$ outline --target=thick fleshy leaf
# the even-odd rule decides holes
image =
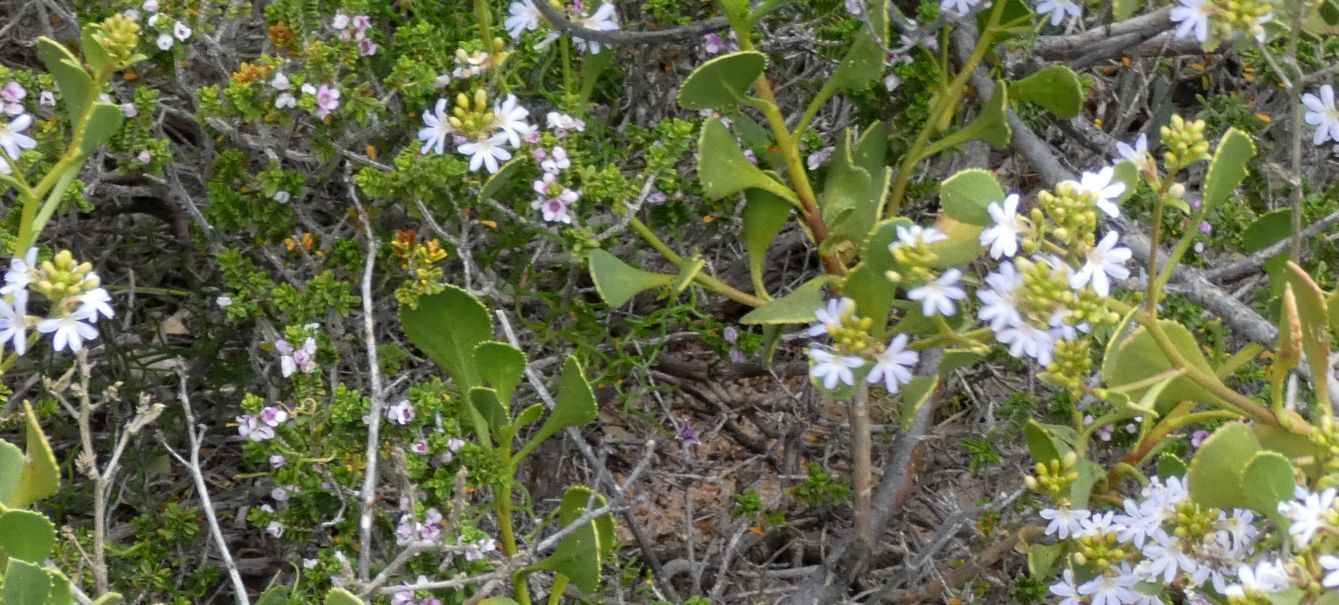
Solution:
[[[1206,212],[1212,209],[1227,198],[1237,187],[1247,174],[1247,162],[1256,155],[1256,147],[1251,137],[1235,128],[1229,128],[1220,141],[1215,151],[1202,189],[1203,201]]]
[[[1296,297],[1297,315],[1301,329],[1301,347],[1306,355],[1313,382],[1318,391],[1328,391],[1329,359],[1329,313],[1325,295],[1307,273],[1295,263],[1288,261],[1285,266],[1285,279]]]
[[[120,128],[123,122],[123,114],[118,106],[97,101],[92,108],[84,138],[81,143],[81,152],[86,155],[94,153],[114,135]]]
[[[564,428],[584,425],[594,420],[598,413],[597,402],[581,367],[575,357],[569,356],[564,363],[560,379],[555,406],[547,418],[516,458],[521,459],[543,442]]]
[[[784,200],[766,191],[755,189],[751,189],[745,192],[746,202],[742,212],[742,233],[749,259],[749,266],[756,292],[760,297],[763,293],[763,263],[768,248],[789,220],[792,206]]]
[[[1247,464],[1260,449],[1259,442],[1249,427],[1241,423],[1229,423],[1221,427],[1206,439],[1196,453],[1187,470],[1187,486],[1192,497],[1200,504],[1226,509],[1248,506],[1249,502],[1241,491],[1243,473]]]
[[[943,213],[960,222],[980,226],[993,224],[987,209],[991,203],[1002,203],[1006,195],[995,176],[987,170],[979,169],[967,169],[957,173],[942,182],[940,186],[940,202]]]
[[[1172,369],[1172,365],[1154,339],[1145,328],[1141,327],[1115,347],[1109,347],[1103,365],[1103,372],[1109,389],[1118,389],[1125,385],[1141,382]],[[1194,336],[1183,326],[1171,320],[1159,320],[1159,324],[1178,353],[1193,365],[1212,376],[1214,372],[1200,350]],[[1165,412],[1164,405],[1186,400],[1221,402],[1218,397],[1185,377],[1179,377],[1166,386],[1156,398],[1160,411]],[[1152,386],[1146,386],[1125,392],[1134,401],[1139,401]]]
[[[1159,478],[1166,479],[1172,477],[1182,477],[1186,474],[1187,466],[1185,462],[1175,454],[1164,452],[1159,455],[1156,465],[1156,474]]]
[[[72,121],[77,120],[91,100],[93,92],[93,83],[91,77],[82,67],[79,59],[61,44],[47,37],[39,37],[37,43],[38,54],[47,70],[55,80]]]
[[[885,55],[881,47],[869,34],[867,29],[862,27],[843,59],[831,76],[831,85],[847,90],[855,90],[860,89],[879,79],[883,75]]]
[[[1106,472],[1102,466],[1086,458],[1080,458],[1075,467],[1078,477],[1070,486],[1070,497],[1072,508],[1086,508],[1094,487],[1098,484],[1106,480]]]
[[[64,574],[57,570],[48,568],[43,570],[48,574],[51,582],[50,587],[50,591],[46,600],[45,605],[73,605],[74,601],[74,597],[70,580]]]
[[[705,121],[700,135],[697,165],[698,178],[702,186],[704,195],[710,199],[719,199],[750,188],[766,190],[793,204],[799,204],[795,194],[788,188],[750,162],[729,131],[717,118]]]
[[[283,585],[274,585],[263,593],[256,602],[256,605],[288,605],[290,601],[289,589]]]
[[[891,180],[891,169],[884,165],[887,146],[887,129],[882,123],[876,122],[867,128],[860,138],[853,142],[849,130],[839,140],[830,163],[825,187],[820,200],[824,221],[829,227],[829,237],[825,245],[839,245],[843,242],[861,243],[880,217]]]
[[[463,392],[479,384],[480,378],[474,359],[474,348],[491,337],[493,329],[491,317],[483,304],[466,290],[453,285],[446,285],[443,292],[420,298],[417,308],[401,307],[400,316],[406,337],[445,370]]]
[[[495,432],[499,431],[510,424],[509,412],[500,401],[497,392],[493,389],[485,387],[475,387],[469,391],[469,401],[476,411],[488,424],[491,430]],[[500,441],[506,437],[499,437]]]
[[[682,293],[702,271],[706,265],[705,259],[699,255],[695,255],[687,260],[680,266],[679,271],[670,285],[670,291],[676,296]]]
[[[749,89],[763,73],[767,65],[766,55],[755,51],[740,51],[713,58],[700,66],[685,79],[678,96],[679,105],[689,110],[718,109],[736,106],[745,97]]]
[[[593,593],[599,586],[602,554],[599,529],[595,523],[585,523],[560,541],[554,553],[536,564],[535,568],[550,570],[566,576],[574,586],[586,593]],[[566,493],[559,510],[561,522],[565,525],[570,523],[584,513],[591,493],[587,488],[573,488]],[[602,499],[597,499],[594,506],[599,506]]]
[[[93,605],[120,605],[125,602],[124,597],[118,593],[107,593],[93,602]]]
[[[16,509],[0,514],[0,567],[11,557],[31,562],[44,562],[51,554],[56,535],[54,525],[43,515],[34,511]]]
[[[1072,450],[1068,445],[1060,441],[1047,426],[1034,420],[1030,420],[1024,428],[1024,436],[1025,442],[1035,462],[1047,465],[1060,459]]]
[[[504,409],[509,408],[513,393],[523,376],[527,361],[523,352],[507,343],[495,341],[486,341],[476,346],[474,352],[474,360],[482,379],[493,388]]]
[[[6,503],[11,508],[23,508],[39,500],[55,494],[60,490],[60,471],[52,449],[38,422],[37,418],[29,402],[25,401],[24,406],[26,425],[26,453],[23,470],[18,483]]]
[[[902,401],[899,411],[899,418],[901,427],[904,431],[909,429],[916,415],[923,406],[929,401],[940,381],[938,374],[914,376],[907,384],[902,386],[900,394]]]
[[[597,291],[607,304],[613,307],[619,307],[626,303],[639,293],[654,288],[671,286],[675,280],[675,275],[662,274],[645,271],[631,266],[606,251],[596,249],[589,254],[589,268]]]
[[[18,447],[4,440],[0,440],[0,503],[8,503],[13,493],[18,487],[25,463],[24,453]]]
[[[1253,253],[1265,249],[1289,236],[1291,229],[1291,210],[1286,208],[1267,213],[1259,217],[1244,229],[1241,236],[1242,250],[1246,253]]]
[[[982,107],[980,112],[974,120],[964,127],[960,135],[973,139],[984,141],[997,149],[1007,149],[1012,136],[1012,130],[1007,120],[1007,106],[1009,95],[1008,89],[1003,81],[997,81],[993,96]]]
[[[487,178],[479,194],[479,200],[497,199],[499,193],[510,183],[514,180],[524,166],[529,165],[529,160],[523,156],[519,156],[501,165],[498,171]]]
[[[1277,515],[1277,504],[1292,498],[1296,483],[1293,466],[1285,456],[1275,452],[1259,451],[1252,456],[1242,471],[1240,490],[1252,508],[1268,515]]]
[[[17,559],[10,559],[5,572],[3,588],[0,592],[0,602],[4,605],[45,605],[51,586],[51,578],[43,569],[36,564]]]
[[[773,300],[749,312],[740,319],[740,323],[752,325],[763,324],[791,324],[810,323],[815,321],[814,311],[823,305],[822,291],[827,282],[826,276],[818,276],[803,284],[787,295]]]
[[[1010,91],[1014,99],[1036,104],[1058,117],[1068,119],[1079,115],[1084,101],[1083,90],[1077,74],[1065,65],[1056,64],[1041,69],[1022,79],[1011,84]]]
[[[82,52],[86,62],[94,74],[112,68],[112,61],[106,50],[95,38],[102,33],[101,27],[85,26],[82,31],[80,43]]]
[[[886,272],[893,269],[895,264],[887,247],[896,239],[896,226],[910,224],[910,220],[900,217],[877,223],[866,237],[861,250],[861,263],[848,273],[843,284],[843,293],[856,302],[859,314],[873,320],[871,331],[873,335],[881,339],[886,336],[888,318],[897,289],[886,277]]]
[[[1049,580],[1056,561],[1063,555],[1065,547],[1063,544],[1031,544],[1028,548],[1027,558],[1029,575],[1034,579],[1043,580]]]
[[[926,248],[938,256],[930,265],[935,268],[942,269],[964,266],[979,258],[984,250],[980,243],[981,226],[974,225],[956,220],[941,213],[934,227],[946,235],[948,239],[929,244]]]
[[[364,602],[354,594],[342,588],[333,588],[327,595],[324,601],[324,605],[364,605]]]

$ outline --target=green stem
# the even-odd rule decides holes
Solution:
[[[548,600],[549,605],[558,605],[561,601],[562,597],[569,582],[568,577],[560,573],[555,576],[554,580],[554,584]]]
[[[830,98],[839,90],[838,80],[829,78],[810,103],[794,130],[794,138],[799,139],[807,129],[817,114]]]
[[[993,44],[995,29],[1000,22],[1006,2],[995,2],[979,40],[968,59],[946,89],[907,152],[899,169],[893,190],[889,198],[886,216],[894,216],[899,210],[915,166],[923,156],[922,151],[947,112],[957,105],[964,87]]]
[[[919,153],[919,157],[916,158],[916,162],[932,156],[939,152],[953,147],[971,139],[972,135],[968,128],[963,127],[944,137],[928,145]]]
[[[714,292],[737,302],[753,307],[758,307],[766,304],[766,300],[739,290],[703,272],[699,272],[694,276],[693,281]],[[630,217],[629,224],[651,247],[677,267],[681,268],[687,264],[686,260],[667,246],[663,241],[659,239],[651,229],[635,217]]]
[[[491,29],[491,11],[487,0],[475,0],[474,5],[476,18],[478,23],[481,39],[490,56],[490,61],[494,60],[496,54],[502,50],[495,42]]]

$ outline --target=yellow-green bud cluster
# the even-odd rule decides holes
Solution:
[[[96,275],[90,275],[92,267],[88,262],[80,263],[75,261],[71,252],[63,249],[52,260],[42,262],[31,287],[51,300],[53,305],[59,307],[63,301],[99,287],[100,281]]]
[[[1063,181],[1056,186],[1055,192],[1041,191],[1037,198],[1039,206],[1051,220],[1054,225],[1049,234],[1067,248],[1076,243],[1092,245],[1094,241],[1094,232],[1097,223],[1096,204],[1098,200],[1096,193],[1082,189],[1075,181]],[[1034,208],[1032,219],[1034,224],[1042,224],[1042,215]]]
[[[126,67],[133,63],[132,58],[139,43],[139,35],[140,27],[138,23],[117,13],[101,23],[101,33],[95,36],[95,40],[101,45],[111,59],[114,67],[118,69]]]
[[[1246,592],[1239,596],[1229,596],[1226,602],[1230,605],[1273,605],[1274,601],[1267,595],[1249,592]]]
[[[475,91],[472,99],[463,93],[458,94],[449,122],[453,129],[465,136],[477,139],[491,137],[495,116],[488,102],[487,94],[484,90],[480,89]]]
[[[1319,451],[1326,471],[1339,471],[1339,428],[1330,417],[1322,417],[1315,428],[1310,434],[1309,438]]]
[[[887,272],[887,278],[894,283],[901,284],[924,284],[935,278],[936,274],[930,265],[939,258],[936,253],[930,251],[924,242],[919,240],[913,243],[907,243],[895,244],[889,247],[890,254],[901,269],[900,273],[891,271]]]
[[[1105,324],[1116,324],[1120,319],[1120,315],[1108,308],[1108,298],[1100,296],[1090,288],[1084,288],[1077,293],[1076,299],[1071,306],[1072,314],[1066,318],[1070,325],[1076,325],[1084,323],[1088,323],[1094,326]]]
[[[1025,484],[1032,491],[1046,495],[1058,502],[1064,501],[1070,485],[1079,478],[1076,470],[1077,456],[1074,452],[1069,452],[1064,456],[1047,464],[1039,462],[1034,466],[1034,474],[1024,478]]]
[[[1168,148],[1164,155],[1164,162],[1169,170],[1179,170],[1200,161],[1209,159],[1209,144],[1205,136],[1207,125],[1202,119],[1187,123],[1180,115],[1172,115],[1169,125],[1161,127],[1160,131],[1162,142]]]
[[[857,315],[854,303],[848,303],[843,308],[838,322],[826,324],[827,333],[830,338],[833,349],[844,355],[858,355],[871,356],[882,351],[883,345],[872,337],[869,332],[873,324],[873,319]]]
[[[1060,340],[1055,343],[1052,362],[1041,376],[1045,380],[1072,391],[1080,391],[1087,376],[1091,374],[1093,364],[1090,352],[1092,339],[1084,338],[1073,340]]]
[[[1131,559],[1133,553],[1126,549],[1125,544],[1119,540],[1115,531],[1111,531],[1098,535],[1086,535],[1078,538],[1076,542],[1075,562],[1081,565],[1091,564],[1100,571],[1104,572],[1121,563]]]
[[[1199,544],[1215,527],[1220,513],[1219,509],[1200,505],[1188,499],[1177,505],[1172,520],[1175,527],[1172,533],[1176,536],[1185,539],[1188,544]]]
[[[1213,22],[1218,37],[1222,39],[1231,39],[1235,33],[1239,32],[1248,37],[1255,37],[1263,33],[1262,20],[1271,13],[1271,8],[1268,3],[1260,0],[1213,0],[1213,5],[1216,9]]]
[[[1058,310],[1073,308],[1077,296],[1069,285],[1067,276],[1062,268],[1054,266],[1047,262],[1033,262],[1028,259],[1018,259],[1017,264],[1023,279],[1019,291],[1019,310],[1036,324],[1043,326],[1049,325],[1052,318]]]

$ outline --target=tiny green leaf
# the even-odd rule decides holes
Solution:
[[[597,402],[581,367],[574,356],[569,356],[564,363],[560,379],[555,406],[548,417],[513,460],[517,462],[525,457],[540,444],[564,428],[583,425],[592,421],[597,417],[598,409]]]
[[[976,118],[959,132],[949,136],[972,138],[983,141],[998,149],[1007,149],[1012,136],[1012,130],[1007,120],[1007,107],[1009,92],[1004,82],[997,80],[994,95],[985,102]]]
[[[484,387],[473,387],[468,394],[471,404],[493,431],[498,431],[510,424],[510,417],[508,411],[499,400],[497,392],[493,389]],[[506,437],[499,437],[500,440]]]
[[[861,28],[843,59],[831,76],[831,85],[846,90],[854,90],[863,88],[883,75],[885,54],[879,44],[874,41],[865,28]]]
[[[741,51],[713,58],[700,66],[685,79],[678,96],[679,105],[689,110],[718,109],[735,106],[743,99],[752,85],[763,73],[767,65],[767,58],[763,53],[752,51]]]
[[[121,127],[123,120],[123,116],[119,107],[108,103],[98,102],[93,106],[81,146],[81,152],[86,155],[94,153],[114,135]]]
[[[1077,74],[1067,66],[1057,64],[1040,69],[1023,79],[1013,83],[1010,88],[1012,95],[1015,99],[1037,104],[1057,117],[1068,119],[1075,117],[1081,112],[1084,100],[1082,87]]]
[[[607,304],[613,307],[621,306],[643,291],[659,287],[666,287],[674,284],[675,276],[650,272],[632,267],[605,250],[592,250],[589,256],[589,269],[597,291]]]
[[[983,169],[967,169],[957,173],[942,182],[940,186],[940,203],[944,213],[951,218],[964,223],[980,226],[993,224],[987,209],[991,203],[1002,203],[1006,194],[993,174]]]
[[[814,321],[814,311],[822,306],[822,290],[828,281],[824,275],[814,278],[803,284],[790,293],[754,309],[740,319],[741,323],[750,325],[765,324],[786,324],[809,323]]]
[[[45,605],[73,605],[74,601],[74,597],[70,580],[63,574],[59,571],[54,569],[44,569],[50,579],[50,591],[46,600]]]
[[[1187,465],[1182,459],[1174,454],[1168,452],[1164,452],[1159,455],[1156,465],[1156,474],[1159,478],[1166,479],[1172,477],[1183,477],[1187,471]]]

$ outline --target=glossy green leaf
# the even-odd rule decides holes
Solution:
[[[1193,499],[1201,504],[1226,509],[1248,506],[1249,502],[1241,491],[1243,473],[1246,465],[1260,449],[1259,443],[1249,427],[1241,423],[1229,423],[1219,428],[1203,442],[1187,469],[1187,486]]]
[[[1256,155],[1256,147],[1251,137],[1235,128],[1229,128],[1220,141],[1213,155],[1202,191],[1205,211],[1211,210],[1226,199],[1237,187],[1247,174],[1247,162]]]
[[[500,401],[497,393],[494,389],[483,387],[473,387],[469,393],[470,403],[493,431],[498,431],[510,424],[510,416],[508,410]]]
[[[896,287],[886,278],[885,273],[893,269],[895,264],[887,247],[896,239],[896,226],[910,224],[910,220],[900,217],[877,223],[865,238],[861,250],[861,263],[848,273],[843,284],[842,292],[856,302],[859,314],[874,320],[870,332],[881,340],[887,335],[887,321],[896,293]]]
[[[446,371],[463,392],[481,382],[474,358],[474,350],[481,343],[491,337],[493,329],[492,319],[484,305],[466,290],[447,284],[443,292],[420,298],[417,308],[402,307],[400,311],[401,322],[407,338]]]
[[[56,538],[55,526],[42,514],[28,510],[14,509],[0,514],[0,567],[11,557],[31,562],[41,562],[46,560],[51,554]]]
[[[324,605],[364,605],[364,602],[354,594],[342,588],[333,588],[327,595],[324,601]]]
[[[1244,495],[1248,505],[1255,510],[1270,515],[1276,515],[1278,503],[1292,499],[1296,483],[1293,466],[1285,456],[1275,452],[1259,451],[1250,458],[1243,469],[1240,481],[1240,493]]]
[[[8,503],[13,493],[18,487],[25,463],[24,453],[18,447],[4,440],[0,440],[0,503]]]
[[[955,220],[963,223],[980,226],[992,225],[992,220],[987,209],[991,203],[1002,203],[1006,195],[995,176],[987,170],[979,169],[967,169],[957,173],[942,182],[939,189],[941,207],[944,213]]]
[[[1079,458],[1075,469],[1079,477],[1070,485],[1070,491],[1071,507],[1076,508],[1086,508],[1094,487],[1106,480],[1106,471],[1102,466],[1086,458]]]
[[[37,43],[38,55],[49,73],[55,79],[71,121],[77,120],[93,97],[93,83],[91,77],[82,67],[79,59],[61,44],[47,37],[39,37]]]
[[[581,367],[574,356],[568,356],[564,363],[560,379],[555,406],[548,417],[516,458],[523,458],[536,447],[562,429],[572,426],[581,426],[594,420],[598,413],[597,402]]]
[[[1246,253],[1253,253],[1265,249],[1289,236],[1291,229],[1291,210],[1286,208],[1264,214],[1248,225],[1242,233],[1241,238],[1242,251]]]
[[[1171,363],[1145,328],[1141,327],[1128,337],[1120,341],[1119,345],[1108,349],[1103,365],[1103,372],[1109,388],[1116,389],[1148,379],[1172,369]],[[1159,320],[1159,324],[1178,353],[1193,365],[1210,375],[1214,373],[1199,348],[1197,342],[1187,329],[1178,323],[1168,320]],[[1163,389],[1156,399],[1160,409],[1166,405],[1186,400],[1209,401],[1221,401],[1218,397],[1183,376],[1175,379]],[[1132,400],[1139,401],[1151,387],[1146,386],[1125,392]]]
[[[1306,356],[1313,383],[1319,389],[1328,389],[1326,385],[1330,371],[1329,360],[1329,312],[1325,295],[1307,273],[1295,263],[1288,261],[1285,266],[1285,280],[1292,289],[1296,300],[1302,335],[1301,347]]]
[[[676,276],[650,272],[632,267],[608,252],[599,249],[591,251],[589,258],[589,269],[597,291],[605,302],[612,307],[619,307],[626,303],[639,293],[654,288],[671,286],[674,282]]]
[[[43,569],[36,564],[17,559],[10,559],[5,572],[3,587],[0,591],[0,602],[4,605],[44,605],[50,592],[51,578]]]
[[[123,115],[119,107],[108,103],[96,102],[92,108],[84,137],[81,143],[81,152],[86,155],[94,153],[112,137],[120,128],[123,122]]]
[[[716,57],[706,62],[693,71],[683,83],[678,96],[679,105],[689,110],[718,109],[736,106],[746,96],[749,89],[763,73],[767,65],[766,55],[755,51],[741,51]]]
[[[6,503],[9,508],[23,508],[39,500],[55,494],[60,490],[60,471],[53,452],[47,439],[40,426],[30,403],[25,400],[24,407],[26,422],[26,453],[23,470],[18,483]]]
[[[765,190],[793,204],[799,204],[795,194],[787,187],[761,170],[748,159],[727,128],[717,119],[713,118],[706,121],[703,125],[699,141],[697,164],[698,179],[702,186],[704,195],[709,199],[720,199],[750,188]]]
[[[1166,479],[1172,477],[1184,477],[1187,471],[1187,465],[1181,458],[1172,453],[1164,452],[1159,455],[1156,465],[1156,474],[1159,478]]]
[[[1084,100],[1083,90],[1077,74],[1067,66],[1060,64],[1054,64],[1036,71],[1025,78],[1011,84],[1010,92],[1014,99],[1033,103],[1040,106],[1057,117],[1068,119],[1078,116],[1082,109]]]
[[[1071,451],[1069,447],[1059,441],[1046,426],[1034,420],[1029,420],[1028,424],[1024,426],[1024,440],[1035,462],[1047,465],[1054,461],[1060,460],[1064,455]]]
[[[1027,561],[1029,574],[1032,578],[1045,581],[1050,579],[1055,564],[1064,553],[1065,546],[1061,544],[1032,544],[1028,546]]]
[[[1007,106],[1009,95],[1008,87],[1001,81],[997,81],[994,94],[981,108],[980,112],[973,121],[963,128],[960,136],[983,141],[998,149],[1007,149],[1012,136],[1012,131],[1007,119]]]
[[[831,85],[847,90],[860,89],[881,78],[884,68],[885,53],[880,46],[869,34],[867,28],[862,27],[855,35],[855,39],[841,62],[831,76]]]
[[[768,248],[789,220],[792,206],[783,199],[763,190],[751,189],[745,192],[746,202],[742,212],[742,233],[749,260],[750,273],[758,295],[763,295],[763,264]]]
[[[904,431],[909,429],[911,424],[919,410],[929,401],[940,381],[937,374],[914,376],[908,383],[902,386],[900,394],[902,401],[899,411],[900,426]]]
[[[739,319],[740,323],[752,325],[763,324],[789,324],[810,323],[815,321],[814,311],[823,305],[822,291],[827,282],[826,276],[818,276],[803,284],[790,293],[754,309]]]
[[[508,409],[514,392],[524,375],[527,361],[524,353],[510,344],[496,341],[484,341],[474,348],[474,361],[481,377],[496,392],[496,396],[504,409]]]

